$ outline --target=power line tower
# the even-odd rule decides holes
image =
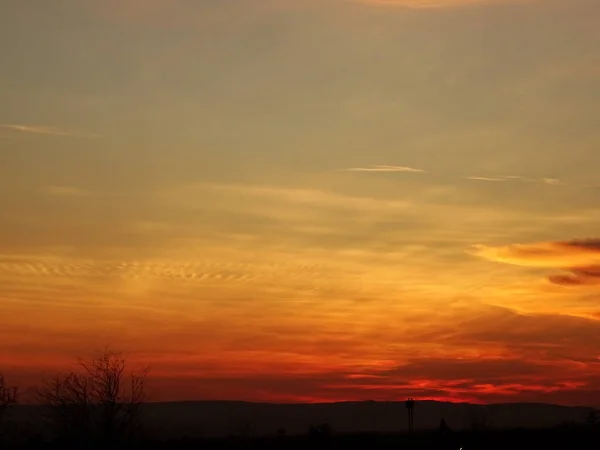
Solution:
[[[410,433],[414,433],[414,406],[415,402],[412,398],[408,398],[406,402],[405,403],[407,409],[408,415],[408,428]]]

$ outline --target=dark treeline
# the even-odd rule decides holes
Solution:
[[[269,435],[260,436],[248,428],[234,430],[224,438],[151,439],[157,430],[146,430],[144,426],[142,406],[146,400],[146,380],[148,368],[138,372],[129,370],[126,359],[119,353],[106,351],[88,360],[79,359],[75,370],[43,378],[38,386],[31,391],[39,405],[39,415],[25,422],[14,419],[13,413],[20,400],[19,390],[0,374],[0,448],[13,449],[79,448],[200,449],[300,449],[319,448],[352,449],[446,449],[450,450],[559,448],[568,449],[600,449],[600,417],[596,411],[578,422],[544,429],[494,429],[490,422],[473,421],[469,430],[451,430],[443,420],[438,430],[397,433],[337,433],[328,423],[311,426],[302,435],[288,435],[284,429],[276,429]]]

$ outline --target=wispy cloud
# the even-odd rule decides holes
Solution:
[[[0,124],[0,128],[7,130],[23,133],[37,134],[55,136],[80,138],[89,139],[97,139],[102,137],[101,135],[84,133],[73,131],[63,130],[55,127],[43,126],[35,126],[16,124]]]
[[[43,188],[43,193],[54,196],[69,197],[82,197],[90,194],[85,190],[77,187],[71,186],[48,186]]]
[[[468,176],[464,178],[468,180],[492,182],[506,182],[511,181],[527,183],[540,183],[550,185],[566,185],[566,183],[558,179],[550,177],[537,178],[527,177],[516,175],[499,175],[497,176]],[[425,173],[427,170],[407,166],[389,165],[375,165],[371,166],[339,169],[340,171],[355,172],[389,172],[412,173]]]
[[[473,180],[484,181],[503,182],[507,181],[507,178],[495,177],[483,177],[471,176],[473,177],[468,177],[465,179]]]
[[[578,240],[534,243],[530,244],[516,244],[498,247],[480,245],[474,246],[473,253],[478,256],[488,260],[523,266],[547,268],[557,268],[577,266],[600,263],[600,239],[587,239],[585,240]]]
[[[319,206],[325,208],[360,209],[374,211],[405,210],[414,204],[409,201],[403,200],[375,198],[363,196],[356,196],[313,189],[264,185],[250,185],[204,184],[186,188],[187,192],[199,190],[227,193],[252,197],[261,197],[292,204]]]
[[[418,173],[422,173],[426,170],[404,166],[388,165],[374,165],[376,166],[360,167],[340,169],[343,171],[360,172],[395,172]]]
[[[542,181],[543,183],[551,185],[561,185],[566,184],[561,181],[561,180],[553,178],[543,178]]]
[[[565,286],[581,286],[600,285],[600,239],[577,240],[535,243],[531,244],[517,244],[500,247],[493,247],[481,245],[474,247],[473,252],[476,256],[493,261],[529,267],[550,268],[562,269],[569,272],[568,274],[549,275],[548,280],[552,283]]]
[[[551,185],[565,185],[565,183],[558,179],[549,177],[539,178],[532,178],[514,175],[504,175],[500,176],[472,176],[464,177],[468,180],[498,182],[516,181],[517,182],[540,183]]]
[[[372,5],[404,7],[405,8],[416,9],[439,8],[454,6],[463,6],[477,4],[481,2],[478,0],[452,0],[448,1],[412,0],[362,0],[359,2]]]
[[[369,5],[397,7],[413,9],[428,9],[439,8],[462,7],[490,4],[512,4],[525,3],[531,0],[356,0],[360,3]]]

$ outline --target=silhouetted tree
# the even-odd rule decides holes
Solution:
[[[45,417],[55,435],[60,438],[73,439],[84,439],[94,437],[108,441],[136,436],[141,427],[140,414],[140,407],[146,399],[145,384],[148,368],[139,373],[126,372],[126,359],[120,354],[105,349],[103,353],[88,360],[79,359],[80,373],[72,372],[65,375],[59,374],[43,383],[37,390],[37,398],[47,407]]]
[[[90,391],[89,381],[84,375],[71,372],[66,374],[60,373],[49,379],[44,379],[42,385],[37,388],[37,400],[45,406],[43,415],[56,438],[74,440],[81,440],[89,437],[92,430],[93,406]]]
[[[6,421],[10,408],[17,403],[18,389],[15,387],[9,387],[3,375],[0,375],[0,437],[3,435],[6,423]]]
[[[131,435],[136,433],[141,425],[140,420],[140,410],[142,403],[146,400],[145,385],[146,377],[149,369],[145,368],[140,374],[132,372],[126,377],[126,359],[119,353],[109,352],[107,348],[103,354],[89,360],[80,359],[79,362],[84,371],[89,384],[89,388],[92,399],[98,407],[98,417],[101,435],[107,440],[111,440],[120,435]]]

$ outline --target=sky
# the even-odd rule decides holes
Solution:
[[[600,405],[600,2],[584,0],[304,0],[3,0],[0,4],[0,318],[0,370],[13,385],[28,386],[107,345],[126,354],[132,366],[151,365],[151,400],[239,400],[285,402],[427,399],[479,402],[541,401],[565,405]]]

